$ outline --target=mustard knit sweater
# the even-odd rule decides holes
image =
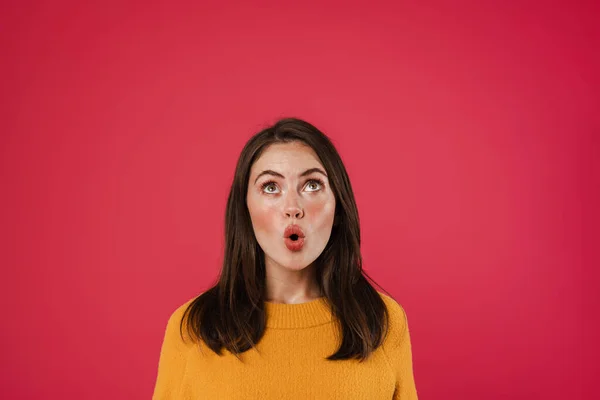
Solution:
[[[334,322],[325,297],[299,304],[266,303],[267,325],[264,336],[255,347],[239,355],[243,362],[223,348],[223,356],[218,356],[203,343],[195,344],[188,338],[185,326],[183,332],[185,341],[181,340],[179,326],[184,310],[193,299],[180,306],[169,318],[161,350],[153,400],[192,399],[229,400],[248,399],[320,399],[417,400],[417,395],[413,374],[411,345],[406,316],[403,308],[391,297],[380,293],[390,313],[390,331],[384,343],[363,364],[355,360],[329,361],[324,359],[335,352],[339,346],[337,326]]]

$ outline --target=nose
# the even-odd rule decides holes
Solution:
[[[302,218],[304,214],[304,210],[300,205],[298,201],[297,197],[292,194],[288,194],[284,207],[284,213],[287,218],[298,218],[296,219]]]
[[[291,217],[299,219],[302,218],[304,213],[302,209],[296,206],[292,206],[290,207],[286,207],[285,211],[286,217],[291,218]]]

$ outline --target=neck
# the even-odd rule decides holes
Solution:
[[[323,296],[323,294],[315,278],[315,270],[314,265],[310,265],[302,269],[294,270],[271,263],[266,264],[266,279],[265,300],[273,303],[296,304],[303,303],[314,300]]]

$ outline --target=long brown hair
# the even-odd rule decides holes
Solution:
[[[332,313],[343,333],[340,348],[326,359],[331,360],[358,359],[363,362],[384,340],[388,327],[389,316],[383,300],[367,278],[378,286],[362,269],[362,258],[360,250],[360,232],[358,211],[348,175],[339,154],[328,137],[308,122],[294,118],[285,118],[255,134],[245,145],[238,160],[226,207],[224,256],[220,275],[215,285],[194,299],[185,310],[180,326],[181,333],[185,322],[189,336],[195,340],[202,339],[211,350],[220,355],[223,347],[236,356],[255,346],[264,334],[266,323],[266,315],[264,303],[266,278],[264,254],[255,237],[246,201],[251,166],[268,146],[277,143],[302,142],[314,150],[326,171],[336,202],[334,221],[330,238],[321,255],[315,260],[317,283],[330,306]]]

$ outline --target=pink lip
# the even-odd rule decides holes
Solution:
[[[288,238],[292,235],[294,234],[296,235],[300,238],[304,238],[305,236],[303,230],[297,225],[288,225],[285,230],[284,233],[284,238]]]
[[[304,244],[305,236],[303,230],[297,225],[288,225],[284,232],[284,241],[287,248],[291,251],[297,251],[301,250]],[[299,237],[295,241],[290,238],[291,235],[296,235]]]
[[[291,251],[298,251],[302,249],[304,244],[304,238],[299,238],[295,241],[289,238],[285,238],[287,239],[284,239],[286,247]]]

